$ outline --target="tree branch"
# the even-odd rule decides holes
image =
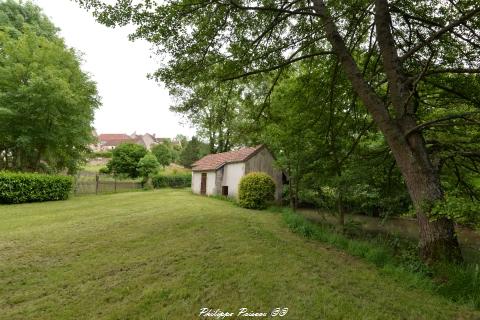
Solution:
[[[314,9],[310,7],[306,7],[294,10],[290,10],[282,8],[271,7],[253,6],[244,6],[240,4],[233,0],[229,0],[229,3],[238,9],[242,10],[251,11],[277,12],[297,15],[298,14],[302,15],[315,16],[319,16],[311,9]]]
[[[424,74],[425,76],[437,74],[448,73],[454,73],[459,74],[457,73],[475,74],[480,73],[480,69],[474,68],[476,69],[460,68],[446,68],[444,69],[430,70]]]
[[[313,0],[315,11],[319,14],[321,19],[325,26],[325,31],[328,39],[335,53],[354,89],[368,110],[371,114],[382,131],[388,136],[394,136],[399,137],[401,134],[399,128],[392,125],[392,120],[384,103],[373,89],[367,82],[363,76],[351,54],[348,50],[342,36],[339,32],[337,27],[324,1],[322,0]]]
[[[480,12],[480,7],[475,9],[462,16],[458,19],[452,22],[446,26],[439,30],[433,34],[423,42],[418,44],[412,48],[399,59],[403,62],[404,61],[421,49],[426,45],[432,42],[453,29],[458,26],[462,24]]]
[[[241,74],[230,77],[224,78],[221,80],[225,81],[238,79],[246,77],[253,75],[267,72],[276,70],[287,66],[294,63],[305,59],[312,58],[317,56],[324,55],[333,54],[333,52],[329,51],[322,51],[315,53],[309,54],[288,60],[280,64],[267,68],[255,70]]]
[[[420,131],[424,129],[439,123],[455,119],[463,119],[468,120],[467,116],[471,115],[480,114],[480,111],[475,111],[473,112],[468,112],[459,114],[451,115],[446,116],[438,119],[426,122],[415,127],[408,131],[405,135],[407,137],[411,134],[415,132]]]

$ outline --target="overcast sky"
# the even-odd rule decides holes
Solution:
[[[61,29],[61,35],[65,40],[68,46],[73,47],[84,53],[83,70],[89,73],[96,82],[103,104],[96,113],[95,120],[95,127],[98,133],[143,133],[147,132],[156,134],[163,137],[173,137],[177,134],[193,135],[194,131],[189,125],[183,125],[179,122],[185,122],[181,117],[169,111],[170,99],[167,90],[160,86],[155,81],[146,79],[146,75],[154,71],[158,65],[151,58],[150,45],[144,41],[130,42],[127,37],[129,33],[125,28],[108,28],[96,22],[91,15],[70,0],[33,0],[40,6],[55,25]]]

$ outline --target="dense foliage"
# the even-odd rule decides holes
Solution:
[[[149,153],[147,153],[144,157],[139,160],[138,165],[138,171],[140,176],[144,178],[144,181],[147,181],[153,175],[157,173],[160,168],[160,165],[157,159],[153,154]]]
[[[51,39],[58,38],[57,34],[58,30],[50,20],[45,16],[40,8],[29,1],[21,3],[20,5],[18,1],[10,0],[2,0],[0,3],[0,24],[3,28],[3,30],[13,35],[19,36],[28,29],[32,30],[39,35]]]
[[[160,174],[153,176],[152,181],[154,188],[164,188],[168,187],[175,188],[185,188],[191,186],[191,181],[192,177],[190,173],[183,174],[172,174],[168,175],[164,174]]]
[[[73,179],[67,176],[49,175],[30,173],[22,173],[0,172],[0,203],[9,204],[17,203],[38,202],[46,201],[63,200],[67,199],[72,188],[73,184]]]
[[[242,177],[239,184],[239,196],[238,201],[239,205],[245,208],[254,209],[262,209],[266,208],[269,203],[274,200],[275,190],[275,184],[272,178],[268,174],[261,172],[252,172]]]
[[[325,79],[308,98],[316,101],[304,116],[306,120],[317,119],[324,126],[315,126],[314,143],[324,157],[310,158],[304,162],[316,166],[317,176],[328,181],[336,195],[337,205],[341,213],[350,185],[350,165],[363,159],[353,154],[363,135],[370,136],[369,128],[361,129],[363,118],[380,136],[374,143],[384,147],[385,160],[395,159],[391,177],[401,174],[399,182],[405,186],[418,218],[421,254],[426,262],[445,260],[461,261],[461,254],[454,230],[454,215],[431,210],[446,200],[444,196],[450,185],[462,192],[464,200],[479,201],[478,190],[471,185],[472,177],[479,174],[479,128],[480,48],[477,43],[480,30],[480,8],[477,1],[454,2],[408,1],[399,2],[386,0],[337,2],[320,0],[306,1],[173,1],[163,2],[141,1],[117,1],[114,5],[95,0],[77,0],[82,6],[93,10],[99,21],[110,26],[132,23],[138,26],[132,38],[142,38],[154,44],[167,61],[153,76],[164,83],[180,101],[178,109],[211,133],[213,145],[218,144],[218,131],[225,125],[235,128],[238,124],[218,120],[215,115],[223,112],[239,119],[257,134],[264,118],[275,123],[278,112],[269,108],[277,86],[290,70],[300,70],[306,80],[318,79],[318,74],[325,74]],[[306,140],[298,141],[290,134],[286,134],[278,149],[285,152],[285,165],[290,166],[292,174],[290,190],[295,196],[299,193],[301,180],[307,179],[304,172],[296,168],[304,159],[303,146]],[[284,105],[285,114],[303,109],[287,107],[298,103],[309,105],[299,85],[298,95],[290,94]],[[242,103],[242,108],[229,109],[229,89]],[[200,118],[191,112],[199,108],[203,111]],[[288,123],[293,129],[303,123]],[[300,64],[307,65],[302,71]]]
[[[171,110],[186,116],[195,127],[198,137],[208,142],[209,153],[217,153],[230,151],[232,147],[240,144],[242,139],[241,134],[241,126],[242,120],[241,116],[243,108],[242,89],[233,83],[221,83],[209,82],[211,83],[196,85],[193,91],[172,90],[171,94],[175,96],[175,105],[171,107]]]
[[[165,167],[169,165],[174,161],[174,149],[169,146],[163,143],[156,145],[152,147],[151,152],[156,158],[158,162],[161,166]]]
[[[92,125],[95,110],[99,104],[96,85],[81,68],[81,57],[75,50],[68,48],[58,35],[57,30],[38,7],[29,2],[21,3],[9,0],[0,2],[0,111],[0,149],[0,168],[18,170],[53,172],[67,169],[71,172],[76,171],[86,157],[89,144],[93,142]]]
[[[112,153],[112,158],[107,164],[107,172],[116,175],[123,175],[132,178],[136,178],[140,176],[139,166],[139,161],[147,154],[147,150],[142,146],[137,144],[131,143],[122,143],[115,148]]]
[[[194,136],[181,151],[179,159],[179,163],[185,167],[190,168],[192,164],[201,158],[205,155],[209,153],[208,151],[208,147]]]

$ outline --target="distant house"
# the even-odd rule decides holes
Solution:
[[[131,135],[131,136],[135,143],[136,143],[143,146],[148,150],[151,150],[152,147],[158,143],[156,139],[155,134],[151,134],[147,133],[143,135],[138,135],[135,133]]]
[[[148,133],[141,135],[134,133],[131,135],[125,134],[101,134],[97,136],[97,144],[90,147],[94,151],[109,151],[115,149],[119,144],[124,143],[134,143],[142,146],[149,150],[155,145],[158,144],[157,139],[154,134],[150,134]]]
[[[98,137],[99,149],[102,151],[106,151],[115,149],[119,144],[129,142],[134,143],[135,141],[132,137],[126,134],[100,134]]]
[[[223,153],[207,155],[193,164],[192,169],[192,191],[197,194],[208,195],[223,195],[231,197],[238,197],[238,186],[241,178],[245,175],[251,172],[264,172],[270,175],[273,179],[276,185],[275,199],[280,201],[282,194],[282,172],[274,167],[274,158],[265,146],[261,145],[256,147],[248,147],[233,151]]]
[[[182,145],[181,141],[180,141],[175,138],[161,138],[159,137],[155,139],[155,140],[157,144],[169,144],[173,146],[182,147]]]

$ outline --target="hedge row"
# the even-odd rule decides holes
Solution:
[[[178,188],[190,187],[191,185],[191,174],[177,174],[173,175],[157,175],[152,178],[152,183],[155,189],[156,188],[163,188],[167,187]]]
[[[0,172],[0,203],[7,204],[61,200],[67,199],[73,185],[73,181],[72,177],[53,175],[49,175],[30,173],[22,173]]]

